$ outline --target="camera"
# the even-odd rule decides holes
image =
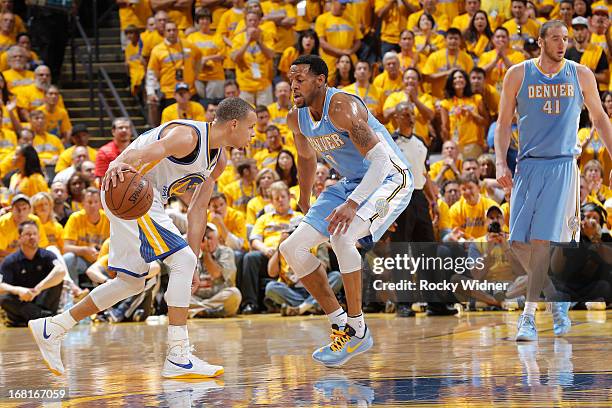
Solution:
[[[184,73],[182,68],[180,68],[175,70],[175,80],[178,82],[182,82],[184,79]]]
[[[489,224],[488,229],[487,228],[488,233],[497,233],[497,234],[501,233],[501,226],[499,222],[495,221]]]

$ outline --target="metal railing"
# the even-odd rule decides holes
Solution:
[[[77,61],[82,64],[85,70],[89,89],[89,102],[90,114],[93,118],[95,116],[94,101],[94,75],[93,66],[94,50],[91,43],[84,30],[78,16],[76,16],[72,19],[74,26],[73,34],[76,31],[84,44],[84,47],[77,46],[75,43],[75,34],[71,35],[70,43],[71,45],[71,57],[72,79],[75,82],[77,78]],[[85,52],[80,52],[84,48]]]
[[[103,130],[104,112],[106,112],[111,121],[115,119],[115,117],[103,93],[103,85],[110,91],[122,117],[130,118],[130,116],[118,93],[105,68],[99,66],[98,73],[98,87],[99,109],[100,130]],[[132,122],[131,130],[132,128],[132,136],[137,139],[138,134]]]

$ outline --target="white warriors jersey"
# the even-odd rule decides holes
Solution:
[[[139,148],[147,145],[159,139],[159,136],[166,127],[173,124],[179,124],[192,127],[196,131],[198,138],[197,146],[192,153],[182,158],[170,157],[154,162],[144,164],[137,170],[151,182],[154,190],[158,192],[162,202],[166,203],[171,196],[179,196],[194,188],[209,177],[216,164],[223,149],[209,149],[209,139],[210,123],[206,122],[187,120],[173,120],[143,133],[129,145],[127,149]]]

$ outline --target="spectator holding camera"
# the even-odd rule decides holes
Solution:
[[[219,243],[218,230],[215,224],[208,223],[200,248],[201,250],[196,272],[200,274],[200,283],[191,299],[190,310],[191,317],[228,317],[233,316],[237,313],[242,297],[240,292],[235,286],[236,266],[232,249]]]
[[[0,307],[6,311],[11,326],[25,326],[29,320],[55,315],[57,311],[62,290],[64,277],[66,272],[53,253],[39,247],[39,226],[34,220],[26,220],[19,224],[18,228],[19,240],[19,250],[6,258],[0,269]]]
[[[612,238],[608,232],[604,232],[603,230],[607,217],[607,211],[602,207],[595,203],[589,202],[581,206],[581,213],[582,217],[581,224],[581,240],[592,243],[611,242]]]

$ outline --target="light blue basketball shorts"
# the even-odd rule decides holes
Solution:
[[[409,204],[413,189],[413,179],[410,171],[406,169],[389,177],[360,205],[356,215],[365,221],[371,221],[370,230],[373,242],[378,241],[391,225]],[[333,210],[343,204],[358,185],[360,181],[349,181],[342,178],[340,181],[324,190],[315,203],[310,209],[303,220],[325,236],[329,236],[328,223],[325,218],[329,216]]]
[[[529,158],[520,160],[515,173],[510,205],[510,241],[528,242],[532,240],[543,240],[561,243],[578,242],[580,233],[580,183],[579,170],[574,157],[560,157],[551,159],[537,158]]]

